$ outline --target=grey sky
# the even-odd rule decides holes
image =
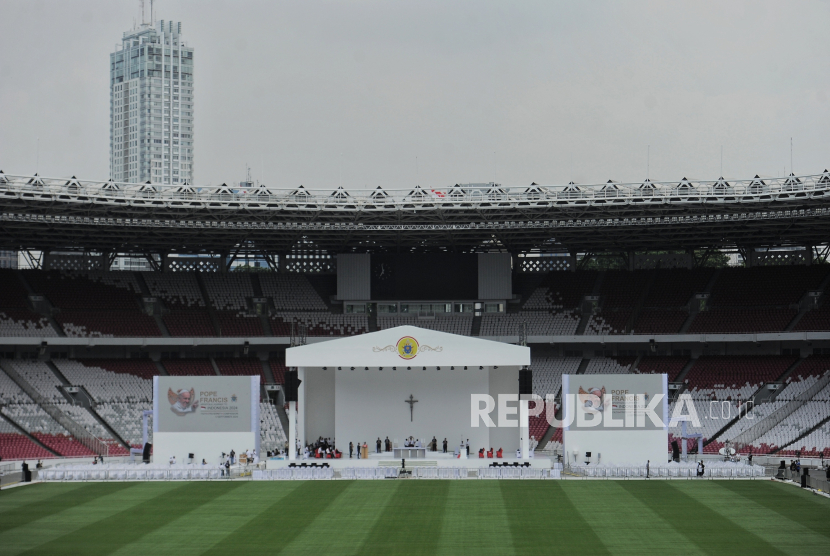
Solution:
[[[634,181],[645,179],[647,145],[651,145],[651,179],[678,180],[682,177],[712,179],[719,175],[722,144],[726,177],[777,176],[790,171],[789,138],[793,136],[795,173],[818,173],[830,164],[830,48],[827,43],[830,5],[827,1],[643,2],[301,2],[156,0],[157,19],[181,21],[186,42],[195,48],[195,182],[201,184],[240,181],[247,161],[255,177],[274,187],[337,187],[372,187],[445,186],[460,182],[498,181],[505,184]],[[40,175],[106,179],[108,175],[109,116],[108,55],[138,15],[138,0],[0,0],[0,168],[9,173],[35,172],[36,138],[40,136]]]

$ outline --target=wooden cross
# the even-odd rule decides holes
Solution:
[[[413,421],[413,417],[414,403],[418,403],[418,400],[414,399],[414,397],[411,393],[408,399],[404,402],[410,404],[411,419],[411,423]]]

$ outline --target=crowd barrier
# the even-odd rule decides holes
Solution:
[[[219,468],[185,465],[172,466],[135,464],[131,465],[104,464],[100,465],[65,465],[41,470],[38,478],[43,481],[140,481],[199,480],[216,480],[249,476],[254,480],[331,480],[337,478],[351,480],[372,480],[399,477],[400,469],[396,467],[349,467],[338,470],[327,467],[287,467],[276,469],[257,469],[233,468],[228,476]],[[472,473],[479,478],[502,479],[561,479],[560,469],[546,469],[527,467],[482,467]],[[469,469],[465,467],[414,467],[409,469],[413,478],[426,479],[465,479],[469,477]]]
[[[467,478],[468,474],[468,468],[448,467],[416,467],[412,469],[412,476],[416,478],[433,479],[456,479]]]
[[[573,474],[585,477],[608,478],[697,478],[697,466],[651,466],[647,469],[645,465],[632,467],[614,466],[605,467],[597,466],[572,466],[569,471]],[[702,478],[756,478],[766,476],[766,471],[764,466],[735,464],[720,466],[709,464],[705,468]]]
[[[482,467],[478,469],[478,479],[561,479],[561,470],[556,468],[552,469],[525,467]]]
[[[198,466],[158,466],[138,464],[130,465],[102,464],[100,465],[68,465],[40,470],[39,479],[43,481],[104,481],[111,480],[134,481],[194,480],[206,480],[241,477],[248,471],[243,468],[234,468],[228,476],[218,467],[213,468]]]
[[[396,467],[348,467],[340,470],[340,478],[344,479],[353,480],[357,479],[368,480],[391,478],[397,478],[400,470]]]
[[[327,467],[300,467],[290,468],[289,467],[269,470],[254,470],[251,477],[255,480],[330,480],[334,478],[334,469]]]

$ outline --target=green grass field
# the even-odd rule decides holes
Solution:
[[[697,554],[830,554],[830,500],[787,485],[762,481],[479,481],[404,480],[384,481],[98,483],[39,484],[0,491],[0,555],[34,554],[95,556],[100,554],[249,556],[256,554],[408,554],[488,555],[533,554],[658,554],[662,556]]]

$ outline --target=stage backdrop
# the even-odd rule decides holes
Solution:
[[[667,374],[591,374],[587,375],[563,375],[563,438],[564,450],[569,462],[573,463],[574,451],[578,452],[577,463],[586,461],[586,452],[591,452],[591,463],[644,464],[648,459],[653,463],[666,463],[668,456],[668,427],[669,419]],[[629,408],[628,421],[631,426],[626,426],[625,394],[645,396],[646,404],[653,401],[655,395],[662,394],[663,398],[653,410],[664,425],[657,425],[633,408]],[[613,396],[612,408],[607,408],[603,405],[598,408],[603,414],[602,422],[595,426],[589,426],[595,415],[585,411],[585,406],[593,404],[585,394],[593,394],[603,400],[603,393]],[[607,420],[609,413],[613,421],[623,422],[611,426]]]
[[[165,462],[175,454],[178,463],[187,462],[188,454],[193,453],[195,462],[200,463],[204,458],[209,464],[218,465],[221,452],[240,451],[254,448],[259,452],[259,376],[178,376],[174,377],[156,376],[154,380],[154,457],[156,462]]]
[[[480,448],[501,447],[513,457],[519,445],[519,428],[471,427],[470,394],[489,394],[497,399],[499,393],[518,393],[518,367],[503,366],[498,368],[441,369],[399,368],[396,372],[389,369],[324,370],[320,368],[304,368],[305,383],[308,387],[305,399],[308,405],[306,430],[310,442],[320,436],[335,436],[338,448],[346,450],[349,442],[367,442],[373,452],[378,435],[402,442],[409,435],[429,441],[435,435],[440,443],[447,437],[450,451],[463,438],[468,439],[475,452]],[[415,401],[411,412],[407,401],[411,394]],[[497,416],[495,409],[490,417],[496,422]],[[509,418],[515,422],[518,418],[516,413]],[[516,409],[518,403],[508,404]]]

